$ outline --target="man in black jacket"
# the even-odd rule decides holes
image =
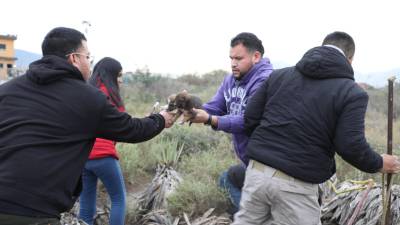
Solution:
[[[172,125],[172,116],[165,112],[140,119],[134,118],[127,114],[120,112],[108,102],[106,98],[98,89],[86,84],[85,80],[90,77],[90,56],[85,37],[81,32],[73,29],[60,27],[54,29],[47,34],[42,45],[43,58],[31,64],[27,73],[0,86],[0,224],[58,224],[60,213],[67,211],[72,207],[81,190],[81,184],[80,175],[96,137],[118,141],[134,143],[149,140],[161,132],[164,128]]]
[[[249,101],[245,113],[245,131],[251,136],[248,144],[246,153],[251,160],[246,172],[246,178],[240,205],[240,210],[236,215],[234,225],[261,224],[304,224],[309,225],[320,224],[320,208],[317,200],[318,184],[328,180],[335,172],[335,165],[334,156],[337,152],[342,158],[360,170],[371,173],[380,171],[386,173],[395,173],[399,171],[399,163],[396,156],[380,155],[371,149],[366,141],[364,131],[364,119],[368,101],[368,94],[354,82],[354,74],[351,65],[355,50],[354,40],[347,34],[343,32],[334,32],[326,37],[323,42],[323,46],[311,48],[295,66],[274,71],[269,78],[257,91]]]

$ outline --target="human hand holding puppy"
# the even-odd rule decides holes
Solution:
[[[209,114],[204,110],[202,109],[198,109],[194,108],[193,110],[195,113],[195,117],[189,120],[193,123],[203,123],[206,125],[210,125],[213,127],[217,127],[218,125],[218,118],[217,116],[213,116]]]
[[[163,116],[165,121],[165,128],[169,128],[174,124],[175,120],[174,117],[175,119],[175,114],[170,112],[168,112],[165,110],[164,110],[159,113],[159,114]]]

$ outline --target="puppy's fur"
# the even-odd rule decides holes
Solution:
[[[177,94],[170,95],[168,98],[168,104],[167,111],[171,112],[175,111],[176,115],[175,114],[174,121],[176,121],[183,113],[184,117],[182,123],[186,122],[196,116],[196,114],[193,108],[202,109],[202,104],[203,104],[200,98],[194,95],[189,94],[186,90],[183,91]]]

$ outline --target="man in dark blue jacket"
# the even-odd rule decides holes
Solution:
[[[335,165],[334,156],[336,152],[345,160],[362,171],[373,173],[380,171],[389,173],[398,172],[400,165],[396,156],[380,155],[371,149],[366,141],[364,131],[364,119],[368,101],[368,94],[354,82],[354,74],[351,64],[355,50],[354,40],[347,34],[343,32],[334,32],[326,37],[323,42],[323,46],[313,48],[306,53],[296,66],[275,71],[271,74],[269,79],[260,87],[249,101],[245,113],[245,131],[251,136],[245,153],[250,159],[240,205],[240,210],[236,215],[234,225],[261,224],[303,224],[312,225],[320,224],[320,208],[317,200],[318,184],[328,180],[335,172]]]
[[[90,53],[87,46],[85,36],[79,31],[68,28],[55,28],[46,35],[42,45],[43,58],[31,64],[27,73],[0,86],[0,224],[6,225],[45,224],[59,224],[60,213],[67,211],[72,207],[81,190],[81,173],[96,137],[118,141],[134,143],[149,140],[161,132],[164,128],[172,125],[172,116],[165,112],[140,119],[132,117],[126,113],[119,112],[115,107],[108,103],[105,95],[85,82],[90,77]]]

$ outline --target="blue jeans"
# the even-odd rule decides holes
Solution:
[[[109,195],[111,202],[110,225],[123,225],[125,220],[126,192],[123,177],[119,163],[115,158],[109,157],[106,158],[87,160],[82,176],[83,188],[80,198],[80,213],[79,217],[84,221],[90,225],[92,225],[94,216],[96,212],[96,198],[97,182],[99,178],[104,185]]]
[[[233,206],[233,207],[230,213],[233,215],[234,214],[238,211],[241,197],[241,190],[233,184],[230,180],[228,176],[228,171],[224,171],[221,175],[219,179],[219,187],[220,187],[228,191],[229,197]]]

